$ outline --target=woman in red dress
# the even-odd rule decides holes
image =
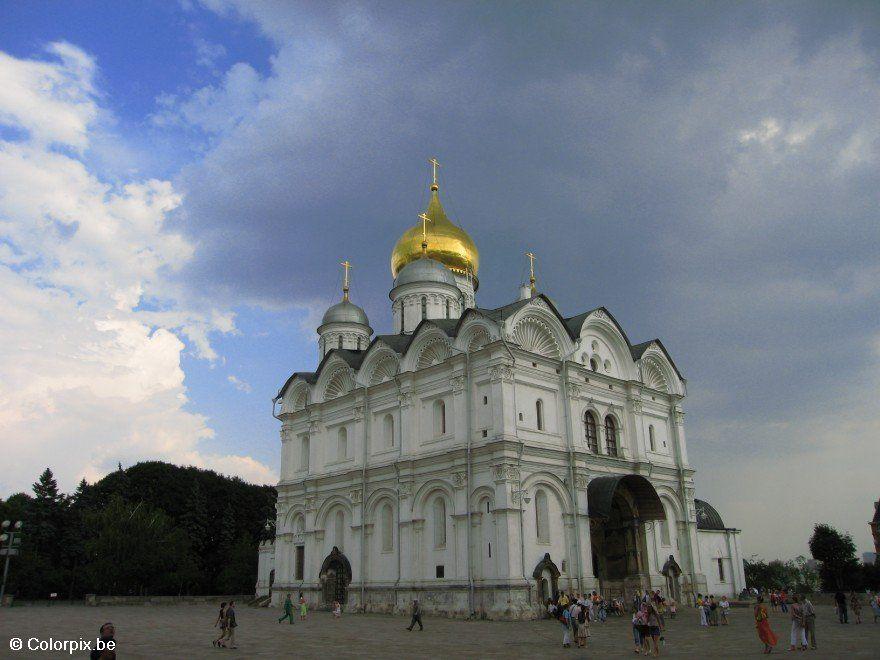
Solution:
[[[755,623],[758,635],[764,646],[764,653],[771,653],[773,648],[778,642],[777,637],[772,630],[769,623],[767,609],[763,602],[763,597],[759,596],[754,611]]]

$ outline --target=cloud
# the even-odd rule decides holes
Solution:
[[[0,53],[0,121],[23,137],[0,141],[0,301],[5,314],[0,333],[0,452],[5,458],[0,493],[25,488],[48,462],[64,487],[71,488],[82,476],[95,480],[120,462],[127,464],[146,458],[203,466],[261,481],[272,481],[272,470],[249,457],[211,453],[212,431],[205,416],[189,409],[181,358],[188,340],[200,357],[217,359],[209,341],[212,334],[235,332],[233,312],[197,302],[168,277],[194,258],[192,242],[168,228],[169,214],[180,208],[182,199],[170,182],[153,179],[129,181],[122,172],[113,184],[101,180],[90,170],[87,155],[92,134],[102,128],[94,77],[97,70],[93,58],[71,44],[57,43],[47,49],[60,61],[27,60]]]
[[[228,375],[227,380],[238,390],[247,393],[251,393],[252,389],[251,385],[246,382],[241,380],[233,375]]]
[[[202,38],[197,38],[195,42],[196,52],[197,58],[196,63],[202,66],[209,67],[213,67],[217,61],[226,55],[226,48],[221,44],[212,43]]]

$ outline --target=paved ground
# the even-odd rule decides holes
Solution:
[[[57,605],[50,607],[20,607],[0,610],[0,657],[70,657],[62,653],[10,651],[11,638],[66,639],[93,638],[104,621],[112,621],[116,626],[120,658],[195,658],[225,656],[274,658],[289,655],[311,658],[450,658],[579,656],[632,657],[631,628],[627,620],[615,618],[593,627],[588,649],[562,649],[559,625],[552,621],[511,622],[459,621],[427,617],[425,632],[406,632],[406,618],[380,615],[345,615],[338,622],[324,612],[310,613],[306,622],[276,624],[278,609],[238,608],[238,650],[218,650],[211,647],[214,608],[201,605],[159,606],[116,606],[94,607]],[[761,647],[753,628],[750,610],[735,609],[730,627],[700,628],[695,610],[688,610],[669,622],[662,655],[678,657],[736,657],[760,655]],[[817,624],[819,651],[802,654],[811,657],[880,657],[880,624],[872,624],[870,614],[862,625],[839,625],[830,607],[820,606]],[[781,642],[775,651],[785,653],[790,622],[780,613],[771,613],[771,623]],[[88,657],[85,652],[72,657]]]

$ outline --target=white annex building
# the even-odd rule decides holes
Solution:
[[[530,281],[513,303],[489,309],[477,305],[479,256],[471,237],[447,218],[439,199],[436,176],[427,212],[399,240],[391,257],[393,334],[374,336],[365,312],[349,300],[347,267],[342,301],[327,310],[318,331],[318,366],[312,371],[294,373],[277,394],[276,415],[281,422],[282,453],[275,541],[261,546],[257,592],[278,605],[289,592],[295,601],[301,591],[313,608],[338,600],[349,610],[398,612],[418,597],[424,611],[453,616],[534,617],[557,590],[627,596],[637,589],[659,588],[681,602],[698,592],[735,595],[745,586],[738,530],[726,527],[715,509],[694,497],[694,471],[688,460],[682,406],[687,384],[658,338],[634,345],[609,311],[602,306],[566,318]]]

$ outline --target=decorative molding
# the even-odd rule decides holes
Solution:
[[[677,405],[672,408],[672,414],[675,424],[682,425],[684,422],[685,413],[680,406]]]
[[[453,393],[457,394],[462,392],[464,388],[465,378],[463,375],[453,376],[450,381]]]
[[[308,511],[313,511],[318,508],[317,501],[317,496],[306,496],[304,502],[304,508]]]
[[[353,418],[355,421],[359,421],[363,420],[364,412],[364,408],[361,404],[353,407]]]
[[[324,530],[322,529],[316,529],[315,532],[315,542],[318,543],[323,543],[324,541]]]
[[[359,487],[358,489],[352,489],[349,494],[349,499],[353,504],[357,504],[361,503],[362,499],[362,491]]]
[[[575,476],[575,485],[576,489],[582,490],[586,490],[588,487],[590,479],[587,475],[577,474]]]
[[[568,386],[568,392],[569,398],[578,398],[581,394],[581,390],[579,385],[571,383]]]
[[[514,379],[514,373],[512,368],[509,365],[503,364],[501,365],[495,365],[489,368],[489,372],[490,380],[496,383],[500,381],[503,382],[512,382]]]
[[[462,488],[466,485],[467,476],[466,472],[462,471],[457,471],[452,473],[452,479],[454,488]]]
[[[405,499],[412,495],[413,489],[413,483],[410,481],[398,482],[398,491],[400,499]]]
[[[515,465],[503,463],[493,467],[493,474],[495,482],[514,481],[518,481],[520,477],[520,471]]]
[[[401,391],[398,396],[398,401],[401,408],[407,408],[412,405],[412,401],[413,395],[411,391]]]
[[[607,314],[602,310],[597,310],[591,314],[590,317],[593,318],[603,319],[607,320],[608,318]]]

